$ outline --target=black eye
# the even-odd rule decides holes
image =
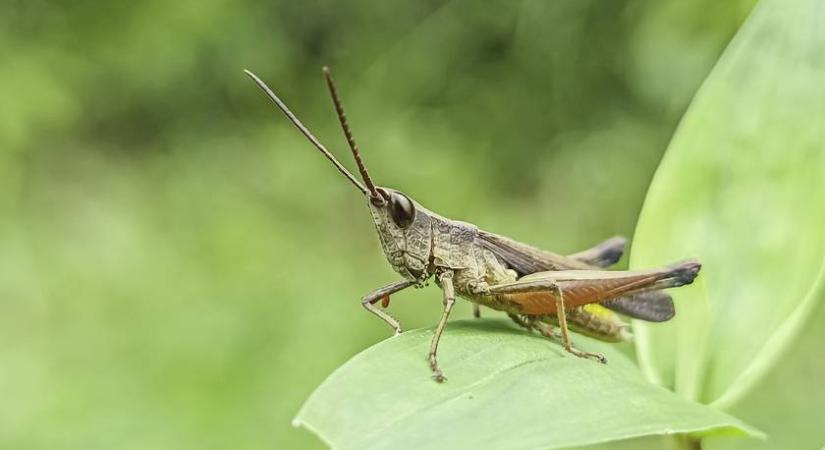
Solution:
[[[413,204],[408,198],[401,194],[393,192],[390,196],[389,203],[390,201],[390,214],[394,222],[401,228],[407,228],[412,222],[414,217],[415,211]]]

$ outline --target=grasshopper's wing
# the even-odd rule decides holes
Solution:
[[[540,249],[497,234],[479,230],[478,237],[484,247],[489,249],[505,262],[520,275],[527,275],[547,271],[571,269],[594,269],[616,263],[622,254],[627,240],[621,237],[614,237],[590,249],[568,256],[564,256]],[[654,322],[667,321],[675,315],[675,310],[671,296],[658,290],[636,294],[631,297],[617,297],[603,302],[604,307],[633,318]]]
[[[696,261],[686,261],[675,265],[646,271],[611,271],[573,270],[541,272],[525,276],[515,282],[492,286],[489,291],[499,301],[516,306],[522,314],[533,315],[552,314],[556,312],[556,297],[560,291],[563,297],[566,309],[593,303],[598,303],[618,297],[633,295],[653,290],[675,287],[691,283],[698,273],[700,266]]]
[[[477,238],[482,246],[490,250],[520,275],[525,275],[547,271],[574,269],[585,270],[597,268],[584,262],[534,247],[503,236],[481,230],[478,230]]]
[[[675,307],[671,296],[665,292],[659,291],[649,291],[607,300],[601,303],[603,306],[621,314],[634,318],[651,322],[664,322],[674,317],[675,313]]]
[[[615,263],[621,258],[626,244],[626,239],[618,236],[613,237],[592,248],[571,255],[565,256],[548,251],[499,235],[481,230],[479,230],[477,235],[481,245],[495,253],[520,275],[525,275],[538,272],[552,270],[580,269],[585,270],[606,267]]]
[[[592,248],[573,254],[565,256],[566,258],[573,259],[593,266],[602,268],[610,266],[614,264],[620,260],[623,254],[627,242],[626,238],[619,236],[614,236],[599,244]]]

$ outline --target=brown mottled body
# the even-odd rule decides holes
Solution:
[[[339,119],[363,181],[363,185],[324,147],[263,81],[250,72],[246,72],[307,139],[365,196],[386,258],[393,268],[403,279],[373,291],[362,298],[362,305],[393,328],[396,334],[402,332],[398,321],[377,306],[377,302],[388,307],[390,295],[412,286],[421,286],[432,277],[442,290],[443,312],[432,339],[428,358],[435,381],[445,380],[437,361],[437,347],[457,296],[489,308],[505,312],[515,323],[548,337],[559,339],[566,350],[575,355],[605,361],[603,356],[575,349],[569,337],[567,327],[606,341],[620,341],[628,335],[626,328],[613,311],[639,319],[656,322],[670,319],[674,314],[672,298],[660,290],[691,283],[700,270],[698,262],[688,261],[665,267],[643,271],[607,271],[602,269],[616,262],[621,256],[625,242],[622,238],[612,238],[593,248],[568,256],[563,256],[479,229],[473,224],[449,219],[428,210],[398,190],[374,186],[350,130],[329,71],[325,68],[324,73]]]
[[[568,321],[576,331],[607,341],[620,341],[628,336],[625,326],[614,313],[591,303],[610,299],[614,301],[629,300],[628,294],[650,293],[659,296],[663,294],[656,289],[676,286],[672,279],[673,267],[638,272],[618,271],[606,272],[577,258],[595,257],[599,254],[584,253],[567,257],[540,250],[479,229],[471,224],[445,218],[410,200],[417,214],[405,233],[391,225],[391,217],[385,209],[370,207],[385,254],[392,267],[403,277],[420,284],[439,272],[452,271],[452,281],[457,295],[480,305],[512,315],[531,317],[533,321],[554,324],[558,323],[554,293],[542,288],[547,285],[548,276],[564,290]],[[519,244],[519,251],[528,248],[534,262],[541,254],[549,262],[542,267],[551,270],[522,276],[508,263],[504,246],[512,243]],[[390,198],[401,193],[385,188],[380,188]],[[614,239],[614,244],[623,245],[623,241]]]

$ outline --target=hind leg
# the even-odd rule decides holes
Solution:
[[[580,350],[575,347],[570,339],[567,325],[564,301],[564,295],[561,289],[556,286],[556,300],[557,314],[561,336],[561,341],[563,346],[568,352],[580,357],[591,359],[593,359],[604,364],[608,363],[606,357],[598,353],[593,353]]]

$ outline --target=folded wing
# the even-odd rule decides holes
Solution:
[[[574,269],[585,270],[594,270],[611,265],[619,260],[627,241],[621,237],[613,237],[590,249],[567,256],[554,253],[499,235],[479,230],[479,239],[482,245],[494,253],[521,276],[542,272]],[[654,322],[660,322],[668,320],[676,314],[672,298],[669,294],[659,291],[650,291],[635,294],[631,296],[621,296],[601,301],[602,305],[616,312],[634,318]]]
[[[563,296],[565,309],[593,303],[599,303],[619,297],[633,298],[633,296],[647,292],[690,284],[698,273],[700,266],[697,261],[685,261],[674,265],[645,271],[566,270],[560,271],[547,271],[527,275],[514,282],[494,286],[490,288],[490,293],[500,301],[511,304],[523,314],[533,315],[554,314],[556,310],[556,300],[558,295]],[[661,301],[661,297],[651,297],[654,302]]]

